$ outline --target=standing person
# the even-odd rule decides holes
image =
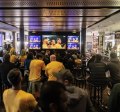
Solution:
[[[87,81],[90,83],[95,84],[95,85],[98,84],[98,85],[101,84],[107,85],[108,81],[107,76],[106,78],[107,66],[103,61],[102,63],[102,56],[100,54],[96,54],[95,57],[95,61],[90,63],[89,62],[90,76]]]
[[[43,59],[45,63],[46,66],[50,61],[50,50],[46,50],[45,54],[44,55],[44,59]]]
[[[18,59],[16,55],[15,49],[13,48],[11,48],[10,53],[10,62],[12,63],[16,63]]]
[[[32,112],[33,110],[37,105],[37,103],[35,99],[32,94],[26,92],[21,90],[21,82],[22,76],[20,71],[18,70],[20,69],[13,69],[8,73],[8,77],[7,77],[9,82],[12,86],[12,88],[8,89],[5,90],[3,94],[3,100],[5,107],[6,112]]]
[[[95,112],[95,110],[92,104],[88,94],[87,91],[84,90],[78,87],[72,85],[73,79],[73,74],[69,71],[71,70],[65,69],[62,70],[54,75],[56,76],[58,82],[60,82],[66,86],[67,93],[66,91],[68,98],[68,103],[67,101],[68,107],[68,111],[71,112]]]
[[[29,81],[30,83],[29,88],[29,92],[33,94],[34,94],[34,95],[36,98],[39,97],[40,87],[42,83],[41,80],[42,73],[44,72],[45,68],[45,64],[43,60],[42,61],[43,57],[42,54],[37,54],[36,59],[33,59],[30,64],[30,68]]]
[[[51,55],[50,57],[50,61],[52,61],[48,64],[47,65],[45,69],[45,72],[48,77],[49,82],[51,80],[56,80],[56,77],[54,77],[54,73],[56,73],[60,71],[60,70],[65,68],[63,64],[60,62],[56,61],[56,56],[55,55]]]
[[[15,66],[14,64],[10,62],[10,56],[11,55],[8,54],[4,55],[3,59],[3,63],[1,64],[0,65],[0,73],[2,81],[2,83],[5,85],[3,86],[10,88],[8,87],[12,87],[11,86],[7,79],[8,72],[12,69],[16,67]]]
[[[117,83],[120,83],[120,62],[117,57],[117,54],[112,52],[110,55],[110,63],[108,63],[107,67],[110,72],[110,81],[112,85],[112,86]]]
[[[21,51],[20,59],[19,57],[20,63],[20,67],[24,67],[24,61],[25,61],[27,57],[26,52],[23,48]]]
[[[64,62],[65,68],[72,70],[73,70],[75,63],[74,64],[74,59],[71,53],[66,53],[64,57]]]
[[[90,64],[90,63],[94,63],[95,59],[95,55],[94,55],[88,60],[87,65],[88,69]]]
[[[112,90],[109,98],[108,107],[109,111],[107,112],[120,112],[120,83],[116,84],[115,84]]]
[[[21,51],[21,54],[19,58],[20,69],[22,73],[22,75],[24,75],[24,62],[27,57],[26,52],[23,48]],[[23,76],[23,77],[24,77],[25,76]]]
[[[24,68],[25,70],[29,70],[30,64],[30,63],[33,59],[33,52],[32,54],[31,52],[27,54],[27,57],[25,61],[24,62]]]
[[[42,111],[40,112],[67,112],[67,101],[66,90],[64,85],[58,82],[54,81],[49,81],[47,82],[42,86],[40,94],[40,98],[39,102],[40,100],[40,105],[42,109]]]
[[[26,84],[27,88],[26,86],[26,90],[28,87],[28,79],[29,73],[30,69],[29,71],[30,64],[33,59],[33,52],[32,54],[31,52],[27,54],[27,57],[24,63],[24,80]]]

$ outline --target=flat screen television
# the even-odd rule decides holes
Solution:
[[[43,35],[42,38],[42,49],[66,49],[66,36],[56,35]]]
[[[67,48],[69,50],[79,50],[79,44],[75,43],[68,43]]]
[[[36,42],[32,42],[30,43],[29,44],[29,49],[40,49],[41,48],[40,43]]]
[[[36,35],[32,36],[34,35],[30,36],[29,37],[29,49],[40,49],[41,47],[41,36]]]
[[[41,36],[29,36],[29,42],[41,42]]]
[[[67,39],[67,49],[70,50],[79,50],[80,46],[79,48],[79,36],[68,36]]]

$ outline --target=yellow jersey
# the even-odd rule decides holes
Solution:
[[[4,91],[3,96],[3,101],[5,106],[6,112],[30,112],[36,107],[37,103],[33,95],[24,91],[20,90],[18,90],[8,89]]]
[[[10,57],[10,61],[11,63],[15,63],[17,60],[17,56],[15,55],[11,55]]]
[[[51,45],[50,47],[51,49],[55,49],[56,47],[56,45]]]
[[[48,47],[48,45],[47,44],[43,44],[42,47],[43,49],[47,49]]]
[[[24,56],[20,56],[20,60],[21,66],[24,66],[24,61],[26,60],[27,56],[25,54]]]
[[[30,64],[30,68],[29,81],[38,81],[42,78],[40,77],[41,75],[41,70],[45,70],[45,65],[44,61],[37,59],[33,59],[35,60],[32,60]]]
[[[56,73],[65,68],[63,64],[61,62],[55,61],[50,62],[47,66],[46,65],[45,72],[48,77],[49,82],[51,80],[55,80],[53,81],[57,80],[55,76],[54,77],[54,73]]]
[[[61,44],[56,44],[55,47],[59,49],[61,49],[62,48]]]

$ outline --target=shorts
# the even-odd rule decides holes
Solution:
[[[28,92],[32,94],[35,94],[36,92],[40,92],[42,84],[42,82],[40,81],[31,82],[30,80],[29,85]]]

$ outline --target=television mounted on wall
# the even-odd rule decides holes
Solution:
[[[67,36],[67,49],[70,50],[79,50],[80,49],[80,45],[79,36]]]
[[[66,36],[56,35],[42,35],[42,49],[66,49]]]

